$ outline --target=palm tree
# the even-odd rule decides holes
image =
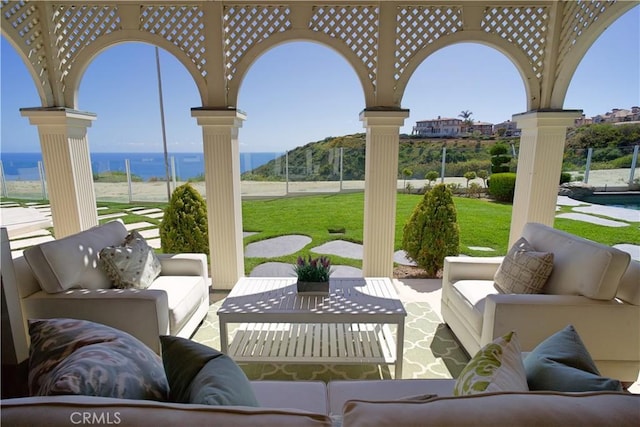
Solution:
[[[463,120],[464,125],[466,126],[466,129],[467,135],[470,131],[470,129],[473,124],[473,120],[471,118],[473,112],[472,112],[468,110],[462,110],[460,114],[458,116],[462,118]]]
[[[462,118],[465,124],[472,124],[473,122],[474,121],[470,118],[473,114],[474,113],[468,110],[463,110],[458,116]]]

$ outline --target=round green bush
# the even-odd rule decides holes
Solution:
[[[560,178],[560,184],[567,183],[571,181],[571,174],[568,172],[562,172]]]
[[[459,255],[459,229],[456,209],[452,199],[452,191],[444,184],[439,184],[426,193],[421,201],[416,207],[404,227],[402,245],[409,258],[416,262],[431,277],[436,277],[437,273],[443,268],[445,256]]]
[[[489,183],[489,194],[498,201],[507,202],[513,202],[516,178],[516,173],[504,172],[506,173],[496,173],[492,174]]]
[[[205,201],[195,188],[188,183],[175,188],[170,201],[165,210],[163,218],[159,228],[162,252],[167,253],[202,253],[209,254],[207,213]]]

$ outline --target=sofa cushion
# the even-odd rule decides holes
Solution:
[[[204,280],[202,276],[159,276],[148,289],[166,291],[168,301],[169,317],[169,330],[170,334],[177,334],[192,317],[204,299],[208,299],[208,286],[203,283]],[[177,282],[181,286],[176,286]]]
[[[554,334],[542,342],[525,357],[524,364],[528,384],[531,390],[547,390],[565,392],[581,392],[606,390],[621,391],[622,387],[619,381],[601,376],[592,358],[572,324]]]
[[[242,370],[235,363],[232,359],[215,349],[184,338],[169,336],[161,336],[162,357],[170,388],[170,400],[179,403],[191,403],[213,405],[228,405],[259,406],[250,383]]]
[[[24,251],[24,256],[42,289],[49,293],[58,293],[71,288],[104,289],[111,287],[111,282],[105,273],[98,267],[99,251],[106,246],[121,244],[128,232],[121,221],[112,221],[103,225],[91,228],[85,231],[38,245],[32,247]]]
[[[480,336],[482,332],[483,317],[486,298],[489,295],[499,294],[499,291],[496,289],[492,280],[461,280],[453,284],[452,289],[452,293],[457,294],[457,298],[450,298],[449,302],[459,311],[464,319],[473,327],[476,334]]]
[[[620,282],[617,293],[617,297],[626,302],[640,307],[640,261],[632,259]]]
[[[461,372],[454,386],[454,395],[457,396],[496,391],[528,391],[526,376],[522,360],[520,348],[515,332],[510,332],[505,335],[496,339],[482,348],[468,363]]]
[[[135,399],[166,400],[169,391],[167,380],[160,357],[138,340],[129,334],[107,326],[84,320],[56,318],[43,320],[32,320],[28,323],[31,342],[29,362],[29,389],[31,395],[51,395],[70,394]]]
[[[526,223],[522,235],[539,251],[552,252],[554,256],[554,268],[544,288],[542,293],[565,295],[582,295],[593,299],[610,300],[615,297],[620,280],[630,262],[630,255],[615,248],[604,245],[537,223]]]
[[[309,412],[303,410],[245,407],[211,406],[188,404],[82,396],[53,396],[51,397],[34,397],[3,400],[0,414],[2,426],[29,426],[40,425],[50,427],[67,427],[77,425],[145,426],[162,427],[189,426],[284,427],[331,427],[331,420],[326,414]],[[280,387],[281,392],[288,396],[288,382],[281,382]],[[89,417],[84,423],[82,416]]]
[[[161,265],[153,249],[149,247],[145,239],[135,230],[125,237],[123,244],[116,246],[107,246],[100,251],[99,258],[99,266],[111,280],[115,288],[122,289],[134,288],[137,289],[145,289],[161,274]]]
[[[351,427],[387,426],[437,426],[441,427],[476,426],[512,426],[527,427],[531,426],[560,427],[572,426],[591,427],[611,426],[630,427],[638,425],[639,417],[640,395],[616,392],[602,392],[582,394],[566,394],[554,392],[499,392],[456,397],[437,397],[426,402],[412,401],[350,401],[345,404],[343,412],[343,425]]]
[[[553,253],[536,251],[534,247],[524,238],[520,238],[512,247],[503,260],[494,277],[496,287],[503,293],[526,294],[535,294],[540,292],[546,283],[553,269]]]

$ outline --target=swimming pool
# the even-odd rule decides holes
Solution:
[[[602,205],[618,207],[629,209],[640,210],[640,192],[596,192],[589,196],[584,196],[577,200]]]

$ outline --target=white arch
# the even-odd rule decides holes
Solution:
[[[515,67],[522,79],[527,99],[527,110],[532,110],[540,107],[540,84],[538,79],[534,74],[529,64],[527,57],[520,51],[509,45],[497,36],[489,34],[483,31],[467,31],[463,32],[451,34],[438,40],[429,46],[419,51],[404,71],[397,83],[395,103],[400,104],[407,86],[410,79],[420,65],[431,55],[437,51],[456,44],[465,43],[472,43],[485,45],[498,51],[505,55]]]
[[[293,42],[313,42],[329,48],[337,53],[344,58],[354,71],[360,82],[363,92],[366,106],[370,106],[375,98],[374,88],[369,78],[367,70],[356,55],[343,44],[338,41],[324,34],[311,33],[306,30],[292,30],[285,33],[281,33],[271,36],[266,40],[249,49],[238,63],[235,76],[229,83],[228,101],[232,105],[237,105],[237,99],[242,81],[253,64],[262,56],[272,49],[280,45]]]
[[[567,92],[573,77],[580,63],[593,44],[604,32],[611,24],[619,19],[623,15],[634,7],[640,7],[640,4],[636,1],[620,1],[608,7],[607,13],[600,15],[596,21],[591,22],[589,28],[577,39],[575,44],[564,58],[561,66],[557,74],[551,97],[550,107],[560,109],[563,107]]]
[[[1,29],[1,34],[10,44],[18,54],[30,75],[34,83],[35,88],[40,99],[43,107],[55,106],[54,103],[54,98],[52,88],[49,88],[49,91],[45,91],[38,76],[38,73],[26,54],[19,46],[10,35],[5,32],[4,28]]]
[[[162,48],[172,54],[179,62],[183,64],[196,85],[203,105],[205,101],[207,92],[207,84],[195,65],[184,53],[181,49],[162,37],[139,31],[123,30],[124,31],[110,34],[100,38],[95,42],[89,45],[79,53],[67,78],[67,90],[65,93],[65,103],[72,106],[72,108],[78,108],[78,93],[80,84],[83,76],[91,62],[103,51],[116,45],[129,42],[140,42],[145,43]]]

